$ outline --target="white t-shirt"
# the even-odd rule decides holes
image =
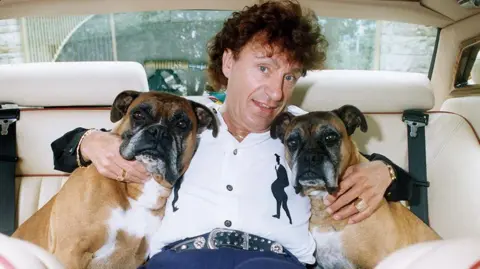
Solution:
[[[219,135],[214,139],[210,130],[203,131],[198,148],[178,190],[174,190],[167,201],[165,215],[160,228],[153,238],[151,249],[153,255],[166,245],[176,241],[210,232],[216,228],[230,228],[257,235],[280,243],[303,263],[314,263],[315,242],[309,231],[310,203],[308,198],[295,194],[291,172],[284,159],[284,147],[280,140],[271,138],[269,132],[249,134],[242,142],[238,142],[228,131],[219,110],[220,106],[212,103],[207,106],[215,109],[219,124]],[[303,111],[298,109],[295,114]],[[278,218],[273,216],[279,214]]]

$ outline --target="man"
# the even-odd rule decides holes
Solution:
[[[254,5],[232,15],[225,23],[223,29],[211,40],[208,49],[210,59],[208,71],[211,84],[216,89],[225,88],[227,96],[224,104],[220,106],[211,105],[220,123],[220,131],[217,138],[212,138],[208,131],[203,134],[197,151],[183,179],[167,202],[167,207],[161,228],[153,239],[152,254],[144,268],[251,268],[302,268],[315,262],[314,257],[315,243],[308,230],[310,208],[309,199],[295,194],[291,178],[285,182],[285,162],[282,142],[270,138],[269,127],[275,116],[284,110],[298,79],[309,70],[320,68],[324,62],[326,42],[313,12],[304,10],[295,2],[283,1]],[[369,156],[371,163],[350,167],[337,195],[327,197],[333,217],[341,219],[349,217],[351,223],[360,221],[371,215],[387,191],[389,200],[403,200],[411,180],[407,173],[381,155],[376,154]],[[71,172],[80,164],[85,165],[91,162],[103,175],[115,179],[141,182],[148,177],[142,165],[122,159],[119,154],[120,139],[107,132],[95,131],[86,136],[84,128],[77,128],[52,143],[56,169]],[[225,239],[216,241],[217,249],[206,249],[201,238],[207,238],[215,228],[222,228],[221,235]],[[235,240],[228,236],[249,237],[252,248],[246,250],[239,248]],[[342,207],[358,197],[368,205],[361,213],[354,207]],[[397,175],[397,180],[393,182],[387,164],[392,165]],[[75,153],[79,146],[79,160]]]

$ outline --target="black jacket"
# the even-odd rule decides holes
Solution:
[[[70,173],[78,167],[76,159],[76,151],[80,138],[88,130],[80,127],[68,132],[50,144],[54,155],[54,168],[57,170]],[[390,185],[385,194],[385,198],[389,201],[409,201],[414,180],[410,174],[384,156],[376,153],[369,155],[361,153],[369,160],[372,161],[377,160],[381,160],[391,165],[394,169],[398,178]],[[102,129],[103,132],[108,130]]]

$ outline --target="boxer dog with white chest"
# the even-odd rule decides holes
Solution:
[[[399,249],[415,243],[433,240],[439,240],[440,236],[418,218],[409,210],[399,202],[387,202],[384,198],[378,209],[368,218],[358,223],[348,225],[347,220],[334,220],[332,216],[325,211],[327,207],[323,204],[323,198],[327,193],[333,194],[338,190],[340,181],[348,167],[368,160],[361,155],[351,136],[359,126],[361,131],[366,132],[368,127],[365,117],[357,107],[346,105],[332,111],[317,111],[298,116],[294,116],[288,112],[281,113],[274,121],[271,128],[271,137],[281,139],[285,147],[285,153],[287,162],[291,169],[295,182],[296,192],[309,197],[311,202],[311,210],[310,229],[315,239],[317,246],[316,258],[319,268],[329,269],[338,268],[373,268],[386,256]]]
[[[149,245],[152,236],[161,223],[164,212],[164,206],[174,184],[187,169],[197,147],[198,135],[209,128],[215,138],[219,132],[215,115],[205,106],[178,96],[160,92],[150,92],[124,91],[116,97],[112,106],[110,118],[116,125],[112,132],[123,138],[119,153],[127,160],[139,160],[153,176],[144,184],[123,182],[103,177],[93,165],[77,168],[56,195],[18,228],[12,236],[31,242],[42,247],[55,255],[64,266],[69,269],[98,268],[136,268],[144,263],[149,254]]]

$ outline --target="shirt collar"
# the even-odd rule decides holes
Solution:
[[[270,134],[270,130],[264,132],[258,133],[250,133],[241,141],[243,142],[238,142],[233,135],[229,132],[226,124],[223,118],[223,117],[222,113],[225,111],[225,107],[222,103],[222,105],[218,105],[218,107],[214,108],[217,112],[216,113],[219,125],[220,132],[223,136],[224,135],[235,142],[240,148],[249,147],[265,141],[271,138]]]

